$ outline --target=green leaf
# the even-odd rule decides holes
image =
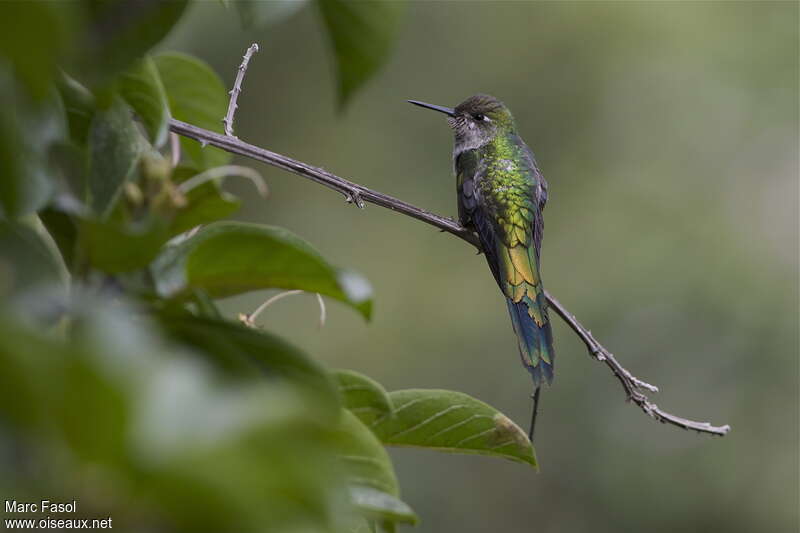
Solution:
[[[151,143],[157,148],[163,145],[167,137],[169,122],[169,107],[165,90],[154,62],[151,57],[145,57],[121,74],[118,83],[120,94],[136,112],[144,125]]]
[[[14,218],[36,211],[48,201],[55,189],[48,162],[50,149],[62,139],[66,131],[63,108],[55,92],[50,92],[50,98],[36,102],[20,90],[14,79],[0,65],[0,92],[4,100],[0,108],[0,217]]]
[[[80,245],[90,264],[96,269],[110,273],[128,272],[146,267],[157,255],[169,236],[168,229],[164,223],[155,219],[147,222],[134,224],[124,224],[114,220],[101,221],[93,220],[83,220],[80,225]]]
[[[416,523],[417,517],[408,505],[399,500],[399,488],[395,472],[388,454],[373,432],[351,412],[345,409],[342,413],[341,427],[342,437],[337,450],[338,455],[345,467],[347,480],[350,487],[351,501],[365,518]]]
[[[67,2],[5,1],[0,3],[0,20],[6,22],[0,32],[0,58],[9,61],[15,75],[23,82],[30,93],[37,99],[43,99],[48,95],[56,72],[58,60],[65,54],[75,27],[75,14],[77,2]]]
[[[0,319],[0,362],[4,370],[0,379],[0,411],[15,426],[35,428],[39,434],[59,436],[78,460],[120,464],[125,442],[124,427],[127,421],[123,394],[109,385],[102,376],[102,368],[88,360],[90,356],[80,348],[66,345],[35,333],[16,323]],[[51,445],[61,444],[58,439],[53,439]]]
[[[304,353],[280,338],[267,332],[245,327],[237,323],[221,319],[184,315],[176,316],[171,315],[162,317],[162,327],[169,336],[206,354],[210,355],[215,363],[233,375],[262,377],[265,371],[269,376],[276,376],[304,386],[325,397],[325,403],[338,407],[336,391],[333,381],[322,366]]]
[[[57,88],[62,99],[66,113],[70,137],[76,144],[83,145],[87,143],[90,126],[96,109],[96,101],[94,95],[85,87],[72,78],[62,73],[57,80]]]
[[[194,290],[191,299],[194,304],[196,314],[200,317],[220,320],[224,317],[213,300],[205,291],[199,290]]]
[[[338,383],[344,406],[354,414],[364,423],[369,425],[378,418],[393,416],[393,407],[388,393],[379,383],[364,375],[350,370],[335,370],[334,375]]]
[[[0,294],[14,294],[35,286],[50,284],[64,285],[65,279],[63,261],[49,236],[35,217],[23,223],[0,221]]]
[[[78,231],[76,221],[66,213],[60,210],[50,207],[39,212],[39,217],[44,226],[56,244],[65,264],[68,268],[72,267],[75,256],[75,249],[78,235]]]
[[[125,521],[130,530],[211,531],[340,531],[333,522],[347,509],[341,497],[345,490],[334,451],[339,441],[339,409],[332,410],[320,397],[283,383],[221,383],[211,367],[198,361],[190,347],[174,348],[161,343],[138,312],[116,298],[112,300],[88,300],[82,304],[68,303],[72,320],[70,340],[61,340],[10,318],[0,301],[0,417],[3,423],[3,445],[16,452],[20,461],[4,462],[2,480],[46,494],[80,491],[85,506],[107,516],[123,502],[126,506],[151,510],[144,515],[129,515]],[[47,476],[31,476],[28,464],[35,464],[47,471]]]
[[[182,15],[187,5],[187,0],[153,1],[130,2],[123,0],[89,2],[89,23],[85,31],[78,67],[95,85],[104,83],[139,59],[166,36]]]
[[[218,222],[203,228],[193,236],[176,245],[166,248],[154,263],[152,270],[158,292],[165,297],[185,297],[193,289],[203,289],[213,297],[228,296],[254,290],[274,288],[297,289],[324,294],[356,308],[365,318],[369,319],[372,305],[370,286],[364,278],[354,272],[333,268],[307,243],[283,228],[231,222]]]
[[[382,418],[372,424],[371,428],[385,444],[396,446],[416,446],[450,452],[495,456],[529,464],[538,469],[534,450],[525,432],[507,417],[487,404],[460,392],[441,390],[410,389],[391,392],[389,396],[395,408],[395,416]]]
[[[348,0],[317,0],[324,25],[332,42],[337,69],[339,105],[344,106],[354,92],[373,76],[387,59],[392,46],[398,34],[405,6],[404,1],[376,0],[352,1]]]
[[[370,520],[375,520],[406,523],[414,525],[418,523],[418,517],[410,506],[395,496],[371,487],[357,486],[350,486],[350,493],[351,501],[360,510],[364,517]]]
[[[103,216],[110,212],[124,185],[131,175],[140,155],[140,137],[132,118],[130,109],[120,97],[115,97],[111,106],[107,109],[99,111],[95,114],[91,122],[88,138],[89,146],[89,169],[87,187],[89,202],[94,211]]]
[[[176,212],[170,232],[174,235],[186,231],[198,225],[211,223],[225,218],[238,211],[242,203],[239,198],[222,190],[213,184],[207,183],[192,189],[186,196],[187,204]]]
[[[395,472],[388,454],[384,447],[372,431],[353,414],[345,409],[342,413],[341,427],[342,437],[337,453],[345,465],[348,483],[352,486],[359,486],[370,487],[395,496],[399,495],[399,488]]]
[[[178,390],[179,402],[174,401],[175,392],[163,389],[158,399],[165,403],[147,402],[153,412],[168,410],[173,414],[158,424],[168,436],[178,441],[173,453],[158,456],[154,463],[159,469],[148,480],[147,489],[156,505],[176,523],[167,529],[178,531],[309,532],[331,533],[342,530],[332,524],[346,510],[340,498],[342,489],[330,432],[317,418],[308,397],[280,389],[265,388],[260,395],[237,393],[235,389],[209,397],[201,389],[196,395],[203,401],[198,405],[195,398]],[[207,433],[210,424],[218,438],[209,444],[195,442],[194,432]],[[185,389],[185,378],[174,371],[171,377]]]
[[[227,110],[227,93],[219,77],[206,63],[185,54],[171,52],[155,55],[154,60],[167,94],[172,117],[190,123],[199,127],[222,133],[222,120]],[[182,150],[185,154],[200,170],[223,165],[230,161],[231,155],[214,147],[202,147],[198,141],[182,137],[180,141]]]

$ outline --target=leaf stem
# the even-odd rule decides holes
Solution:
[[[212,168],[198,174],[187,180],[182,182],[177,186],[177,190],[184,195],[193,189],[207,182],[226,177],[237,176],[249,179],[253,183],[261,197],[264,198],[268,195],[268,188],[262,176],[256,171],[248,167],[232,165],[223,166]]]

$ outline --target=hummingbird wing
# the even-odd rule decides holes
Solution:
[[[539,271],[539,254],[543,232],[542,209],[546,200],[546,185],[529,150],[520,139],[512,159],[484,158],[476,150],[460,154],[456,162],[459,197],[459,213],[462,223],[468,222],[478,234],[488,262],[497,283],[506,297],[523,363],[532,374],[535,384],[539,386],[543,377],[552,382],[554,354],[551,329],[547,312],[547,303]]]

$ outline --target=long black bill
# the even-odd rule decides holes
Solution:
[[[455,109],[436,105],[414,100],[406,100],[410,103],[421,107],[426,108],[440,112],[445,114],[449,116],[455,116]]]

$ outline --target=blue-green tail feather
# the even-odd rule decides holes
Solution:
[[[523,364],[531,374],[535,386],[538,387],[545,379],[548,384],[552,383],[554,375],[554,355],[552,332],[549,320],[541,326],[537,325],[528,312],[528,304],[523,301],[515,303],[510,299],[506,299],[514,330],[518,338],[519,349]],[[537,302],[544,310],[543,316],[547,316],[545,308],[546,302]]]

